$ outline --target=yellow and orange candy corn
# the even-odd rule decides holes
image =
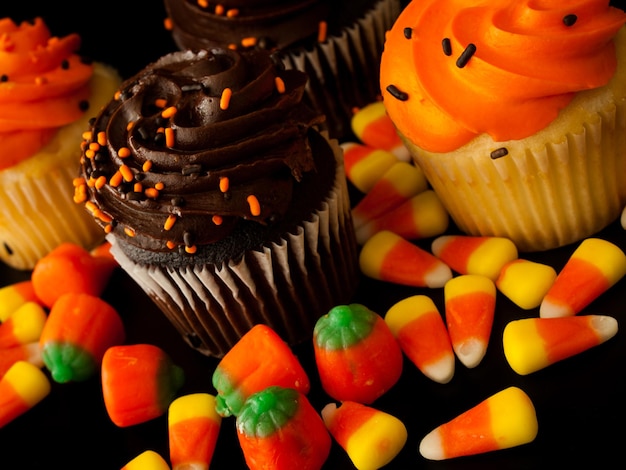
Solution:
[[[327,404],[321,412],[324,423],[336,442],[345,450],[357,470],[376,470],[390,463],[405,446],[408,435],[407,430],[403,422],[394,416],[375,408],[351,401],[343,401],[339,407],[334,403]]]
[[[266,325],[258,324],[249,330],[222,358],[215,369],[212,378],[212,383],[217,391],[217,412],[224,417],[238,414],[245,401],[249,396],[270,386],[279,386],[287,388],[293,388],[305,394],[309,393],[310,385],[309,378],[298,359],[288,345],[273,329]]]
[[[414,196],[380,216],[355,229],[357,243],[363,244],[376,233],[382,230],[387,230],[395,233],[408,240],[414,240],[441,235],[449,226],[449,214],[434,191],[429,189]]]
[[[50,381],[41,369],[35,365],[25,361],[18,361],[12,365],[0,380],[0,428],[22,415],[31,409],[44,399],[51,391]]]
[[[40,368],[44,366],[40,347],[38,342],[37,341],[6,348],[0,349],[0,377],[1,379],[15,362],[22,361],[28,362]]]
[[[236,418],[236,427],[238,439],[247,465],[250,470],[320,470],[328,457],[332,443],[332,439],[320,416],[304,394],[294,389],[275,386],[270,386],[248,397]]]
[[[386,313],[384,319],[397,339],[404,353],[416,366],[422,373],[432,380],[441,383],[447,383],[452,379],[455,369],[455,356],[444,320],[432,299],[425,295],[415,295],[396,302]]]
[[[483,400],[477,405],[436,428],[424,437],[420,443],[419,450],[422,456],[430,460],[441,460],[489,452],[523,445],[532,442],[538,433],[538,423],[535,408],[529,396],[523,391],[517,387],[509,387]]]
[[[135,457],[123,466],[120,470],[171,470],[165,459],[158,453],[152,450],[146,450]]]
[[[429,287],[434,288],[443,287],[446,282],[452,278],[452,272],[448,265],[430,253],[398,235],[388,230],[381,230],[366,241],[363,246],[359,256],[359,265],[363,274],[374,279],[387,282],[417,287]]]
[[[428,188],[427,180],[422,170],[417,166],[407,162],[398,161],[391,166],[357,204],[352,209],[353,225],[357,228],[372,220],[381,216],[388,211]]]
[[[68,293],[62,295],[52,306],[39,340],[44,362],[54,381],[60,383],[75,381],[84,381],[98,373],[105,352],[109,347],[122,344],[125,340],[125,329],[121,318],[115,309],[101,298],[81,293]]]
[[[514,243],[508,238],[500,237],[457,235],[442,235],[434,240],[431,245],[431,249],[434,255],[441,259],[459,274],[476,274],[485,276],[495,281],[504,265],[509,262],[518,258],[518,250]]]
[[[112,422],[120,427],[126,427],[145,422],[164,415],[183,384],[185,379],[183,370],[173,362],[167,353],[158,346],[147,344],[113,345],[104,353],[101,369],[101,382],[105,408]]]
[[[564,359],[571,357],[603,343],[615,336],[618,330],[617,320],[613,317],[601,315],[585,315],[550,318],[529,318],[512,321],[507,324],[503,333],[503,345],[505,357],[513,370],[521,375],[526,375],[544,368]]]
[[[48,317],[43,307],[35,301],[28,301],[21,306],[10,315],[7,320],[0,324],[0,349],[8,348],[32,342],[38,341]]]
[[[580,312],[594,300],[620,280],[626,273],[626,256],[620,248],[611,242],[597,238],[587,238],[580,243],[557,276],[553,284],[543,299],[540,306],[540,317],[559,317],[575,315]]]
[[[40,303],[35,293],[31,280],[30,279],[5,286],[0,289],[0,323],[6,321],[11,314],[25,303],[31,301]]]
[[[524,259],[519,258],[505,264],[495,282],[499,291],[521,308],[527,310],[538,307],[541,303],[545,295],[551,287],[555,280],[557,275],[555,269],[548,265]]]
[[[173,470],[208,470],[213,456],[221,424],[222,417],[217,413],[215,396],[207,393],[193,393],[176,398],[169,406],[168,415],[168,435],[170,462]]]
[[[344,142],[339,146],[342,148],[344,156],[344,166],[347,179],[362,193],[366,193],[370,191],[376,183],[398,160],[395,155],[385,150],[354,142]]]
[[[446,322],[452,346],[458,358],[466,367],[471,368],[475,367],[482,361],[487,349],[492,328],[495,310],[496,292],[495,283],[485,276],[468,274],[455,277],[446,283],[444,287],[445,309]]]
[[[357,110],[354,114],[351,121],[351,126],[354,133],[360,141],[372,147],[383,149],[392,153],[401,161],[410,161],[410,156],[408,150],[400,138],[393,123],[387,114],[382,101],[375,101]]]
[[[351,400],[369,405],[389,390],[400,378],[403,366],[403,357],[401,348],[390,329],[381,316],[361,304],[337,305],[317,320],[313,335],[314,357],[323,389],[330,396],[339,401]]]

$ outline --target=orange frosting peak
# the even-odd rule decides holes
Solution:
[[[434,152],[453,151],[484,132],[497,141],[525,138],[542,129],[555,119],[561,109],[568,105],[575,93],[607,84],[616,71],[616,58],[613,37],[626,21],[624,12],[608,5],[608,0],[582,0],[566,2],[559,0],[528,0],[512,2],[508,0],[422,0],[411,2],[404,10],[387,36],[381,63],[381,85],[384,103],[388,113],[402,134],[418,146]]]
[[[3,156],[10,155],[9,160],[0,162],[1,169],[21,161],[36,152],[52,138],[56,129],[77,120],[84,115],[90,93],[89,84],[93,71],[93,65],[83,62],[76,53],[82,41],[76,33],[62,38],[51,36],[49,29],[41,18],[35,18],[33,22],[24,22],[17,24],[9,18],[2,18],[0,23],[0,149]],[[19,136],[29,136],[27,145]]]

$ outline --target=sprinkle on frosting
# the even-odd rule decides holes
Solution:
[[[472,58],[476,51],[476,47],[474,43],[469,43],[458,58],[456,64],[457,67],[461,68],[465,67],[471,58]]]
[[[260,204],[256,196],[252,195],[249,195],[246,199],[250,207],[250,212],[253,216],[257,216],[261,214]]]
[[[564,17],[563,18],[563,24],[564,22],[565,26],[570,27],[574,25],[576,23],[577,19],[577,15],[573,14],[569,14]]]
[[[407,39],[411,39],[412,37],[413,29],[410,27],[406,27],[403,29],[404,37]]]
[[[444,38],[442,41],[442,45],[443,53],[447,56],[451,56],[452,54],[452,48],[450,38]]]
[[[398,89],[395,85],[391,84],[386,87],[386,88],[389,93],[395,98],[400,101],[404,101],[408,100],[408,94]]]
[[[326,21],[320,21],[318,25],[318,33],[317,40],[320,44],[321,43],[325,42],[327,39],[328,29],[328,25]]]
[[[232,90],[229,88],[225,88],[222,93],[220,100],[220,109],[224,110],[228,109],[232,95]]]
[[[490,155],[491,159],[497,159],[505,156],[508,155],[508,149],[504,147],[502,147],[492,151]]]

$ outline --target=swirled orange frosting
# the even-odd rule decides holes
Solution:
[[[40,18],[18,24],[7,17],[0,20],[0,169],[9,167],[32,155],[50,141],[59,127],[73,122],[83,116],[88,106],[89,84],[94,66],[83,61],[76,52],[80,45],[80,37],[75,33],[62,38],[52,36],[44,21]]]
[[[453,151],[483,133],[489,134],[496,142],[526,138],[547,126],[579,91],[600,87],[608,83],[616,69],[616,57],[613,37],[626,21],[624,12],[608,5],[608,0],[519,0],[414,0],[405,8],[387,36],[381,62],[381,89],[388,114],[402,134],[417,146],[433,152]]]

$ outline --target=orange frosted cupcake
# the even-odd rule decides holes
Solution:
[[[590,0],[571,3],[552,1],[525,1],[489,0],[468,2],[457,0],[410,2],[388,34],[381,62],[381,86],[386,111],[458,227],[469,234],[510,237],[521,251],[541,251],[568,244],[593,234],[617,219],[626,201],[626,36],[624,11],[609,6],[607,0]]]
[[[102,64],[85,61],[77,53],[81,39],[74,33],[63,38],[52,36],[42,18],[17,24],[9,18],[2,18],[0,24],[0,186],[0,259],[15,269],[31,269],[38,260],[62,242],[72,242],[88,248],[94,246],[103,239],[101,230],[85,212],[73,202],[73,180],[78,174],[76,161],[80,152],[81,136],[89,119],[113,94],[121,81],[116,71]]]

